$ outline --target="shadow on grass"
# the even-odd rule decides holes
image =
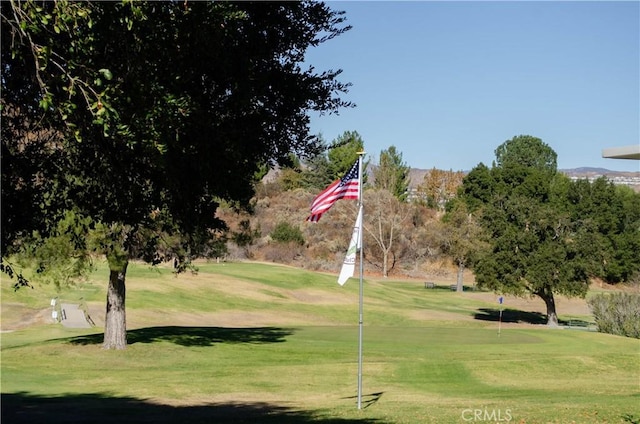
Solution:
[[[509,323],[519,323],[542,324],[546,324],[547,320],[546,315],[536,312],[530,312],[511,309],[504,309],[502,315],[502,322]],[[498,322],[500,319],[499,309],[481,308],[475,313],[474,318],[478,320]]]
[[[365,409],[374,404],[378,402],[384,393],[385,392],[379,392],[375,393],[367,394],[362,395],[361,402],[362,409]],[[357,396],[349,396],[351,397],[341,398],[344,399],[357,399]]]
[[[183,346],[211,346],[222,343],[243,343],[260,344],[284,342],[286,337],[293,334],[293,329],[289,329],[273,327],[243,328],[209,327],[159,326],[136,329],[127,331],[127,341],[129,345],[137,343],[152,343],[162,341],[167,341]],[[95,334],[69,338],[68,343],[82,345],[99,344],[103,343],[103,334]]]
[[[509,323],[519,323],[542,324],[546,324],[547,320],[546,315],[536,312],[529,312],[511,309],[503,309],[502,322]],[[498,309],[480,308],[474,315],[475,319],[480,320],[498,322],[500,317]],[[559,319],[557,324],[571,328],[582,328],[587,329],[594,325],[592,322],[581,319],[570,318],[572,319]]]
[[[360,419],[330,418],[320,416],[311,411],[302,411],[283,406],[260,402],[253,403],[243,402],[217,403],[193,406],[172,406],[153,403],[131,397],[112,397],[100,394],[65,395],[57,397],[38,396],[23,392],[1,395],[2,408],[1,415],[2,422],[14,424],[31,423],[63,424],[74,423],[108,424],[119,423],[143,423],[154,424],[187,423],[191,424],[204,423],[228,424],[235,423],[253,423],[280,424],[307,423],[330,424],[383,424],[382,421],[364,418]]]

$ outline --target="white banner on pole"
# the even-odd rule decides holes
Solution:
[[[361,247],[362,227],[362,206],[360,206],[354,227],[351,240],[341,270],[338,280],[338,282],[341,286],[345,284],[348,279],[354,275],[355,271],[356,254],[359,247]]]

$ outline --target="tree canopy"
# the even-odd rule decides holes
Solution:
[[[156,262],[175,255],[182,261],[209,250],[213,232],[225,225],[215,217],[219,199],[247,202],[253,193],[254,177],[263,165],[286,161],[292,152],[302,156],[315,154],[321,146],[317,137],[309,135],[309,110],[332,114],[352,105],[340,98],[350,86],[337,80],[341,70],[317,72],[313,66],[302,67],[306,51],[347,31],[344,14],[313,1],[274,3],[244,2],[14,2],[2,2],[2,119],[2,150],[3,258],[36,229],[46,239],[70,210],[79,217],[90,218],[95,241],[79,240],[78,247],[91,248],[106,255],[112,272],[107,310],[120,310],[120,325],[106,319],[105,347],[124,347],[124,279],[127,261],[135,257]],[[108,333],[111,325],[123,327],[114,338]],[[121,304],[109,303],[118,296]]]
[[[396,147],[392,145],[388,149],[380,151],[378,166],[373,169],[374,188],[388,190],[393,196],[402,201],[406,200],[408,195],[409,181],[409,172],[410,168],[403,162],[402,153],[397,151]]]
[[[463,171],[451,171],[439,170],[434,167],[425,174],[422,181],[417,188],[419,200],[424,202],[428,205],[441,211],[445,210],[447,205],[456,195],[458,189],[462,183],[464,176]]]
[[[637,254],[640,243],[640,196],[627,187],[617,187],[602,177],[592,182],[585,179],[572,181],[565,175],[556,172],[556,153],[538,138],[528,136],[517,136],[496,148],[496,161],[491,169],[480,163],[464,179],[459,195],[470,211],[479,217],[488,247],[477,255],[473,265],[478,284],[503,293],[538,296],[546,302],[548,324],[557,324],[554,294],[583,297],[587,292],[590,280],[596,277],[611,282],[628,281],[640,275],[640,259]]]
[[[327,156],[329,164],[329,168],[332,175],[332,181],[342,177],[353,165],[359,158],[358,152],[364,151],[364,141],[357,131],[346,131],[335,139],[328,148]],[[367,160],[363,164],[363,169],[367,169]]]
[[[541,139],[527,135],[518,135],[500,145],[495,151],[495,166],[499,168],[507,168],[513,166],[520,166],[542,170],[555,173],[557,169],[557,153],[545,143]]]
[[[557,196],[553,189],[566,177],[556,173],[556,153],[539,139],[531,136],[520,136],[507,141],[496,149],[496,161],[491,169],[479,163],[464,179],[460,192],[462,200],[466,202],[469,209],[480,215],[480,223],[484,229],[488,248],[477,255],[474,267],[476,279],[479,285],[501,292],[519,295],[537,295],[546,302],[548,323],[553,326],[558,324],[554,295],[584,296],[587,292],[592,258],[587,246],[589,230],[572,219],[565,206],[566,200]]]

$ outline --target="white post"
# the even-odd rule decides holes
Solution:
[[[501,325],[503,309],[503,299],[504,299],[501,295],[499,298],[500,309],[499,316],[498,336],[499,338],[501,334]]]
[[[362,410],[362,379],[363,357],[363,236],[364,218],[362,218],[360,233],[360,249],[359,284],[359,332],[358,355],[358,376],[357,399],[357,408]],[[358,206],[363,209],[363,214],[364,216],[363,200],[362,171],[362,159],[365,153],[363,150],[357,154],[359,154],[359,169],[358,173],[359,181],[359,185]]]

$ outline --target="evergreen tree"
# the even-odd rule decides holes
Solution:
[[[378,189],[383,189],[388,191],[400,201],[405,201],[408,195],[409,185],[409,173],[410,169],[402,159],[402,153],[398,152],[395,146],[390,146],[388,149],[381,151],[378,166],[373,169],[374,186]]]

